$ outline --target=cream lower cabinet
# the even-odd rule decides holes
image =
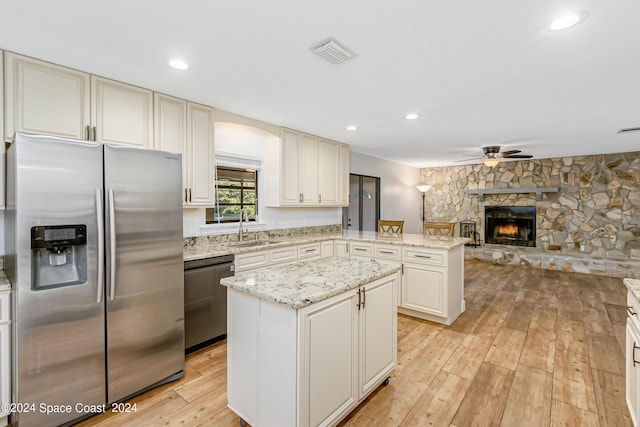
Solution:
[[[341,240],[334,240],[334,255],[337,257],[345,258],[349,258],[350,257],[349,250],[349,241]]]
[[[625,353],[626,363],[626,377],[625,397],[632,421],[634,426],[638,426],[638,417],[640,409],[640,322],[638,318],[640,314],[640,303],[630,290],[628,292],[627,300],[628,306],[628,315],[626,325],[626,349]]]
[[[322,426],[335,425],[372,391],[387,379],[396,362],[397,344],[397,323],[395,293],[398,274],[392,274],[355,289],[297,310],[232,289],[228,290],[228,391],[229,407],[248,423],[257,426]]]
[[[266,249],[245,253],[235,255],[234,259],[235,269],[236,273],[253,270],[270,266],[286,264],[296,262],[298,258],[298,248],[295,246],[286,246],[286,247],[270,249]]]
[[[449,250],[411,247],[402,247],[402,261],[403,275],[398,312],[444,324],[449,325],[465,310],[464,303],[463,246],[461,245]]]
[[[11,403],[10,384],[11,386],[11,362],[10,358],[11,353],[10,324],[10,290],[0,291],[0,403]],[[0,409],[0,426],[7,425],[8,421],[9,412]]]
[[[629,409],[632,421],[634,426],[638,426],[638,412],[640,408],[640,341],[639,334],[635,326],[629,318],[626,327],[626,381],[625,394],[627,405]]]

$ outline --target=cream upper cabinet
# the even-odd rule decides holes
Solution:
[[[318,194],[319,184],[318,167],[318,137],[306,134],[301,134],[299,150],[299,179],[302,204],[317,204],[319,199]]]
[[[339,201],[342,197],[341,190],[343,181],[348,186],[348,146],[307,134],[288,129],[282,127],[280,140],[269,143],[265,159],[267,187],[267,205],[277,207],[295,206],[299,207],[308,206],[348,206],[348,191],[344,201]],[[345,156],[345,150],[341,147],[346,147],[346,169],[343,166],[344,162],[340,159]],[[347,176],[342,176],[345,170]]]
[[[339,203],[339,198],[338,194],[340,178],[340,157],[339,144],[325,139],[319,139],[318,146],[318,184],[319,200],[320,204],[326,204],[335,205]]]
[[[183,204],[187,204],[188,187],[187,170],[186,162],[187,158],[186,129],[186,120],[187,101],[158,93],[154,93],[154,148],[157,149],[182,154]]]
[[[274,172],[281,172],[275,174],[274,180],[278,180],[281,184],[280,187],[280,200],[275,202],[275,204],[290,205],[299,205],[301,202],[301,194],[299,182],[299,173],[300,167],[299,160],[300,152],[299,147],[300,133],[286,129],[282,129],[281,136],[281,150],[280,159],[275,159]],[[282,165],[279,169],[277,165]]]
[[[153,147],[153,100],[152,91],[95,76],[82,72],[5,51],[5,136],[10,137],[17,131],[86,140],[91,140],[149,148]]]
[[[350,150],[348,145],[343,144],[339,144],[339,184],[338,201],[340,206],[349,206],[349,188],[350,166]]]
[[[93,140],[109,143],[120,144],[145,148],[153,148],[153,95],[152,91],[91,75],[91,112]]]
[[[183,207],[212,206],[214,197],[213,185],[215,178],[214,140],[214,110],[206,106],[190,103],[184,100],[161,94],[154,93],[154,148],[182,154],[183,192]]]
[[[8,52],[5,52],[5,136],[12,137],[16,131],[80,139],[88,139],[88,127],[90,123],[90,75],[85,73]]]
[[[214,201],[215,162],[214,143],[214,109],[206,106],[187,102],[187,170],[188,192],[187,197],[189,206],[212,206]]]

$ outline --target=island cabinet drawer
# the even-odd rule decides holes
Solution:
[[[321,256],[321,246],[319,242],[315,242],[317,243],[313,243],[303,244],[298,246],[298,260],[307,260],[319,257]]]
[[[4,291],[0,293],[0,323],[6,323],[10,321],[10,291]]]
[[[297,259],[297,246],[291,246],[287,247],[273,249],[270,252],[270,260],[271,264],[277,264],[291,262],[295,262]]]
[[[427,249],[408,247],[410,248],[403,248],[403,261],[438,266],[446,266],[447,262],[446,252],[432,249]]]
[[[235,264],[235,271],[240,272],[249,270],[257,268],[265,267],[269,265],[269,251],[265,250],[260,251],[241,254],[236,254],[234,262]]]
[[[357,258],[372,259],[374,251],[373,250],[373,244],[353,241],[351,241],[349,245],[350,257]]]
[[[395,260],[400,261],[401,259],[401,246],[375,244],[374,249],[374,258],[377,259]]]

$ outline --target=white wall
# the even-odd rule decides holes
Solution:
[[[350,158],[350,173],[379,177],[381,182],[381,193],[380,214],[382,219],[401,219],[405,221],[404,228],[404,233],[421,233],[421,219],[422,213],[420,205],[422,199],[421,193],[415,188],[420,182],[420,169],[351,151]]]

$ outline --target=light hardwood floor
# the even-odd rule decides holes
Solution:
[[[465,272],[466,311],[449,327],[400,315],[398,319],[398,365],[392,374],[390,384],[379,388],[340,424],[346,426],[629,426],[631,422],[624,398],[626,291],[621,279],[493,265],[476,261],[466,261]],[[226,343],[221,342],[188,356],[185,378],[150,391],[132,400],[137,406],[137,413],[100,415],[83,422],[83,426],[163,425],[204,426],[238,426],[238,417],[226,408]]]

